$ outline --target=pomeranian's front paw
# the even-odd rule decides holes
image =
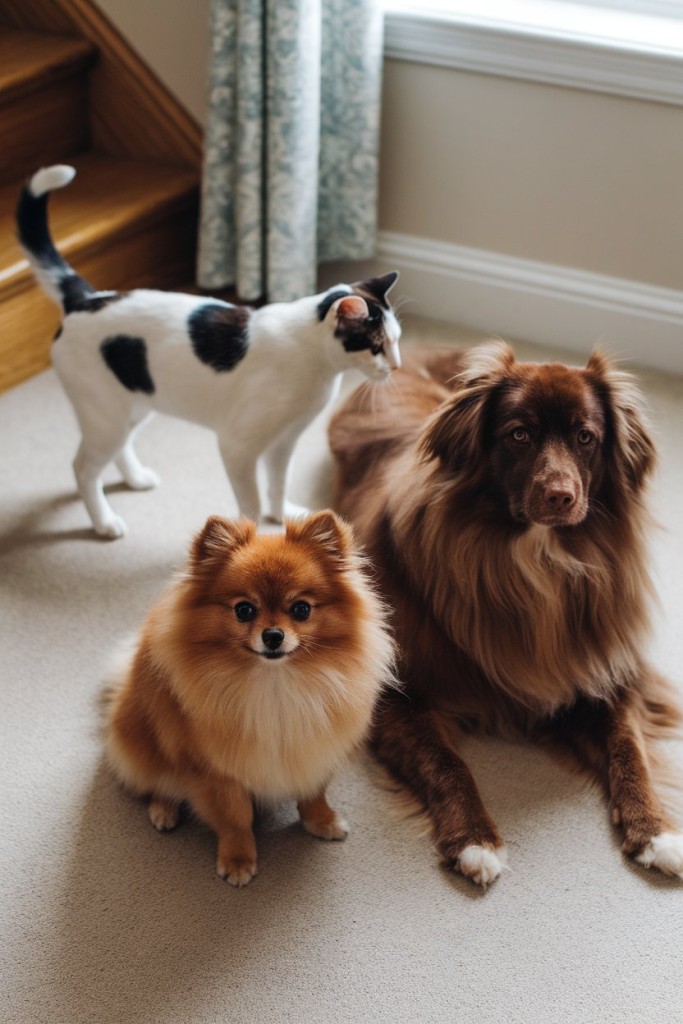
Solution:
[[[302,818],[302,823],[305,829],[311,834],[319,838],[326,840],[335,840],[340,841],[345,839],[349,832],[349,827],[346,821],[334,812],[333,817],[326,819]]]
[[[311,834],[321,839],[341,841],[345,839],[349,832],[349,827],[346,821],[341,818],[336,818],[333,822],[325,823],[313,823],[305,821],[303,823],[305,829]]]
[[[256,860],[246,857],[221,857],[220,854],[217,863],[217,872],[219,876],[233,886],[238,887],[242,887],[248,884],[257,873],[257,865]]]
[[[651,839],[635,858],[638,863],[648,868],[655,867],[665,874],[683,879],[683,834],[675,832],[662,832]]]
[[[160,798],[152,798],[148,806],[148,817],[151,823],[158,831],[163,832],[172,830],[177,826],[179,818],[179,805],[177,802]]]
[[[304,828],[312,835],[327,840],[344,840],[348,834],[349,828],[346,822],[327,802],[324,789],[314,797],[299,801],[297,805],[300,817]]]
[[[128,531],[124,520],[118,515],[112,514],[112,515],[96,523],[94,527],[97,534],[102,537],[108,539],[116,539],[124,537]]]

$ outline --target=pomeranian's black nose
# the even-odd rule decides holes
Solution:
[[[285,635],[282,629],[276,628],[268,628],[263,630],[262,635],[262,639],[264,644],[267,649],[273,651],[280,647],[283,642]]]

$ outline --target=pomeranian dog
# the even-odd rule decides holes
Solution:
[[[483,886],[495,880],[506,860],[504,842],[458,749],[458,729],[520,734],[570,750],[606,789],[613,823],[621,829],[624,851],[643,865],[683,878],[683,836],[659,800],[656,743],[679,718],[675,692],[648,662],[645,647],[651,586],[644,546],[648,517],[644,497],[656,454],[635,380],[596,351],[585,368],[519,363],[508,345],[499,341],[464,352],[418,351],[379,404],[357,391],[331,422],[330,438],[337,461],[337,508],[353,522],[357,537],[375,561],[385,596],[393,605],[395,632],[402,645],[398,671],[407,693],[381,703],[372,738],[376,755],[427,809],[442,861]]]
[[[184,801],[218,836],[217,873],[235,887],[246,885],[257,872],[256,846],[252,828],[254,804],[296,799],[303,826],[316,837],[340,840],[347,836],[347,824],[326,801],[326,788],[332,776],[366,737],[379,693],[391,679],[394,651],[384,612],[354,548],[352,531],[329,510],[287,523],[284,534],[258,534],[254,522],[211,517],[192,543],[188,564],[150,612],[130,664],[108,693],[107,752],[115,773],[128,789],[149,799],[149,820],[160,831],[174,829]]]

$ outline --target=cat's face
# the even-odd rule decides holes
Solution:
[[[342,368],[355,367],[371,380],[378,381],[386,379],[393,369],[397,369],[401,364],[399,345],[401,330],[399,322],[386,297],[398,277],[398,272],[391,272],[385,275],[348,285],[341,285],[328,291],[320,305],[321,319],[328,321],[333,328],[334,339],[339,346],[340,364]]]

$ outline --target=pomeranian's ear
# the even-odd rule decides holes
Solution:
[[[438,408],[427,423],[421,441],[421,451],[427,459],[437,457],[452,470],[458,470],[470,465],[480,465],[483,452],[487,410],[491,399],[508,374],[515,362],[513,351],[507,343],[500,341],[479,346],[467,352],[465,369],[454,379],[455,394]]]
[[[593,351],[584,372],[600,395],[612,436],[615,458],[608,461],[608,471],[615,471],[632,490],[638,491],[642,488],[655,463],[655,448],[646,419],[643,396],[635,379],[632,375],[617,368],[603,351],[598,349]]]
[[[326,555],[339,562],[345,562],[353,550],[353,534],[351,528],[330,510],[325,510],[299,520],[288,520],[286,524],[286,534],[288,539],[311,543],[322,549]]]
[[[194,538],[191,550],[191,562],[195,565],[200,565],[217,557],[222,558],[239,547],[249,542],[255,534],[256,528],[255,524],[248,520],[230,520],[217,516],[210,516],[201,532]]]

